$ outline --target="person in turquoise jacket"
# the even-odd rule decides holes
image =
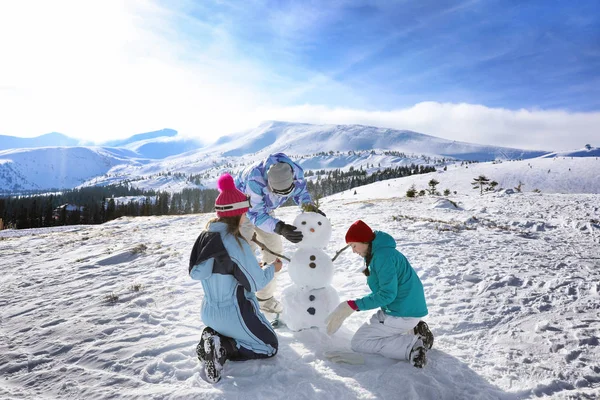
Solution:
[[[206,379],[213,384],[221,379],[223,366],[227,360],[237,361],[273,357],[278,351],[278,339],[270,323],[260,310],[255,292],[265,287],[282,267],[280,260],[276,259],[273,263],[262,268],[258,263],[250,246],[241,234],[240,229],[250,205],[248,197],[235,188],[233,178],[227,173],[219,178],[218,185],[220,193],[215,202],[217,217],[209,222],[206,229],[200,233],[190,254],[189,271],[191,278],[201,282],[204,293],[201,309],[201,319],[206,326],[202,332],[200,342],[196,349],[199,359],[202,363]]]
[[[426,323],[420,319],[428,314],[422,282],[404,255],[396,249],[396,241],[387,233],[380,231],[373,231],[364,221],[358,220],[349,227],[345,238],[347,243],[355,253],[365,258],[365,267],[363,272],[367,277],[367,283],[372,292],[366,296],[358,299],[342,302],[326,319],[327,333],[331,335],[337,331],[345,319],[356,311],[378,309],[371,319],[360,327],[354,335],[351,342],[352,349],[357,352],[379,354],[389,358],[408,360],[416,367],[422,368],[426,363],[426,354],[433,344],[433,336]]]

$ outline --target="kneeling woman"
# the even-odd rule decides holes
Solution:
[[[379,308],[369,321],[361,326],[351,340],[352,349],[358,352],[379,354],[389,358],[407,360],[416,367],[422,368],[426,363],[426,351],[432,347],[434,338],[426,323],[420,319],[428,314],[422,283],[404,255],[397,250],[395,240],[387,233],[380,231],[374,231],[363,221],[359,220],[350,226],[345,239],[355,253],[365,258],[366,267],[363,272],[367,277],[367,283],[372,292],[363,298],[342,302],[327,318],[327,331],[329,335],[337,331],[345,319],[355,311],[361,311]]]
[[[189,270],[190,276],[202,283],[204,294],[201,311],[201,318],[206,327],[202,333],[201,340],[197,347],[198,357],[203,364],[207,380],[216,384],[220,379],[223,366],[226,360],[238,361],[272,357],[277,353],[278,339],[269,322],[260,311],[255,292],[268,284],[282,267],[280,259],[265,268],[260,267],[249,245],[240,233],[239,228],[245,218],[250,205],[247,196],[235,188],[233,179],[228,173],[219,178],[218,185],[220,193],[215,202],[217,217],[209,222],[206,229],[198,237],[191,252]]]

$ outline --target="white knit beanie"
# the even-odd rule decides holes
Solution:
[[[267,173],[268,181],[269,186],[274,190],[281,191],[285,191],[291,187],[293,183],[293,171],[292,166],[284,162],[280,162],[272,165],[269,169]]]

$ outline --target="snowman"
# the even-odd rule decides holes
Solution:
[[[334,272],[333,261],[322,249],[326,246],[331,237],[331,225],[328,219],[319,213],[305,212],[297,216],[293,225],[304,234],[298,249],[291,258],[288,267],[288,271],[293,284],[284,290],[282,297],[284,308],[283,319],[290,330],[296,331],[313,327],[325,328],[325,319],[329,314],[339,303],[339,297],[337,292],[331,285]]]

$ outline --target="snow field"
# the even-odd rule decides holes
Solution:
[[[324,251],[331,256],[345,244],[343,240],[347,227],[359,217],[374,228],[390,232],[423,281],[430,314],[426,319],[437,339],[425,369],[419,371],[405,362],[365,354],[365,365],[335,364],[324,357],[325,350],[348,350],[351,335],[373,312],[355,312],[333,338],[315,329],[292,332],[284,328],[277,331],[280,339],[279,354],[271,360],[226,363],[222,382],[214,386],[201,380],[195,349],[203,327],[199,318],[202,287],[187,276],[188,256],[195,239],[212,214],[171,217],[124,218],[101,225],[0,232],[1,275],[0,308],[0,398],[29,398],[260,399],[329,399],[334,398],[393,399],[443,399],[596,398],[600,395],[600,232],[600,195],[518,194],[457,195],[449,198],[461,208],[439,207],[438,198],[407,199],[401,190],[388,189],[384,195],[375,185],[361,188],[359,197],[349,192],[324,199],[322,206],[332,224],[332,239]],[[344,301],[368,294],[360,258],[347,250],[334,262],[333,286]],[[292,222],[299,210],[294,206],[279,210],[281,219]],[[285,265],[279,284],[279,294],[292,284]],[[289,256],[295,251],[295,245],[284,241],[284,253]]]

